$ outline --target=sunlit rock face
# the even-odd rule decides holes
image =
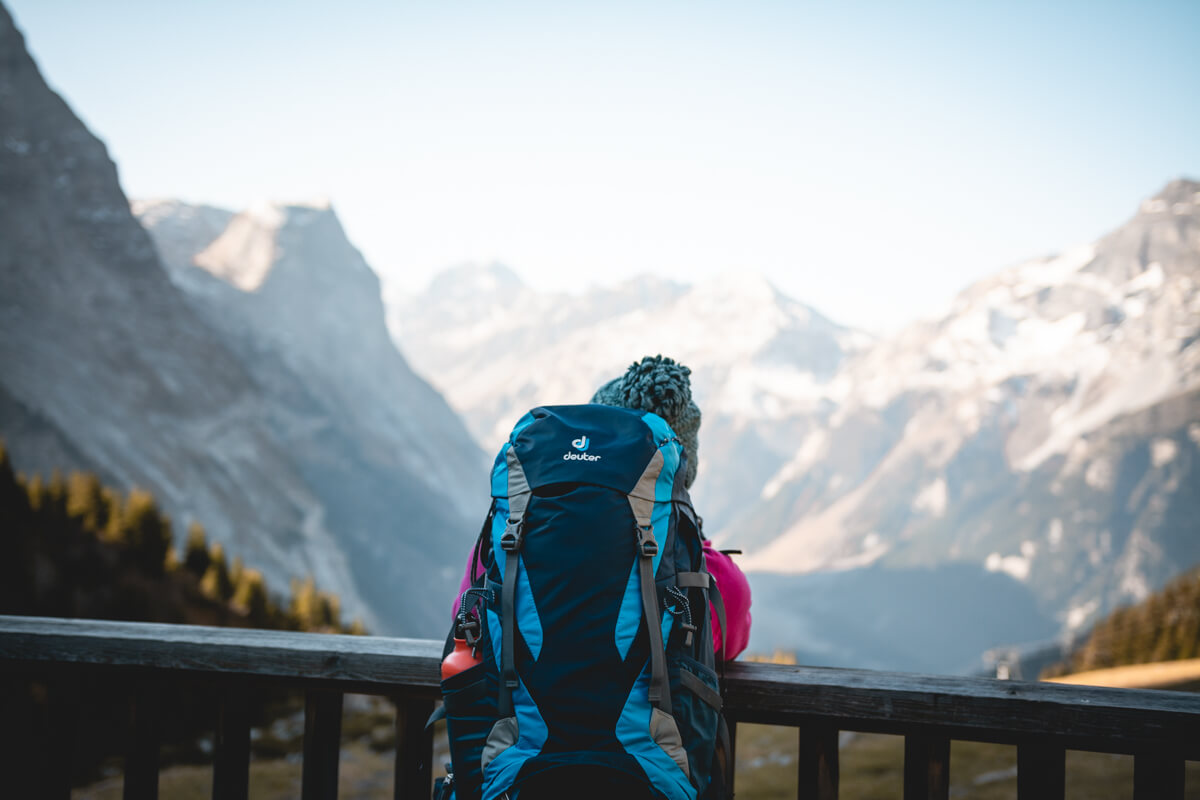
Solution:
[[[442,627],[444,607],[487,507],[488,461],[440,395],[411,371],[387,334],[378,278],[347,238],[329,203],[266,204],[236,214],[168,200],[134,202],[134,209],[163,254],[172,279],[259,379],[272,427],[285,439],[327,511],[326,524],[339,532],[339,541],[363,574],[362,590],[374,606],[395,603],[395,584],[438,586],[412,607],[414,617],[432,617]],[[397,565],[423,576],[407,576]]]
[[[150,237],[134,217],[104,146],[45,84],[5,9],[0,8],[0,201],[0,429],[17,467],[28,472],[93,469],[114,485],[150,488],[181,528],[193,519],[203,522],[212,538],[264,572],[275,587],[284,591],[290,578],[313,574],[322,588],[339,594],[346,617],[361,617],[375,631],[440,634],[455,569],[474,534],[479,509],[449,481],[486,482],[482,456],[437,394],[411,373],[388,340],[374,275],[346,242],[330,209],[283,209],[276,234],[289,253],[277,246],[251,270],[213,276],[233,261],[217,247],[207,267],[181,279],[176,268],[189,244],[165,250],[166,270]],[[187,230],[205,249],[233,224],[234,214],[205,208],[195,215],[204,231]],[[303,279],[294,261],[303,248],[315,248],[323,262],[316,275]],[[192,279],[204,297],[179,288]],[[338,331],[353,333],[353,343],[333,338]],[[307,228],[318,232],[317,243],[304,238]]]
[[[632,361],[661,352],[691,367],[693,392],[703,414],[699,471],[693,495],[700,499],[710,533],[719,531],[727,520],[756,501],[762,487],[831,410],[831,380],[846,357],[871,343],[871,337],[832,322],[809,307],[788,297],[758,275],[722,276],[690,286],[647,276],[574,294],[544,292],[525,285],[504,265],[465,265],[445,271],[418,295],[390,295],[389,320],[393,334],[413,366],[443,392],[487,450],[499,446],[521,414],[538,404],[587,402],[599,385],[623,373]],[[735,459],[735,466],[724,467],[727,458]]]
[[[1007,269],[966,289],[944,316],[917,324],[847,362],[835,381],[842,390],[838,410],[770,487],[770,495],[730,529],[753,553],[750,565],[775,571],[827,569],[860,565],[907,566],[966,561],[1028,585],[1042,608],[1067,629],[1078,629],[1116,605],[1139,599],[1182,569],[1200,561],[1200,542],[1193,523],[1200,511],[1200,251],[1200,183],[1179,180],[1148,200],[1130,222],[1093,244]]]

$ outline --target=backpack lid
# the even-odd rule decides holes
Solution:
[[[661,450],[664,462],[656,485],[672,488],[683,461],[683,449],[669,425],[655,413],[596,404],[537,407],[523,416],[498,454],[492,469],[492,497],[508,497],[508,461],[510,448],[520,464],[531,490],[556,484],[579,483],[603,486],[627,494],[632,493],[651,459]]]

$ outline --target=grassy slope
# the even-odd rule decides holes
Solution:
[[[1119,688],[1191,689],[1200,683],[1200,658],[1142,664],[1129,665],[1076,673],[1048,680],[1061,683]]]

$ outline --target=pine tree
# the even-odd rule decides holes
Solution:
[[[234,587],[231,580],[223,548],[219,543],[213,543],[210,552],[210,564],[201,582],[201,590],[207,597],[220,602],[227,602],[232,598]]]
[[[340,598],[335,594],[322,592],[318,592],[319,610],[319,628],[325,630],[336,630],[340,628]]]
[[[236,556],[232,560],[229,572],[229,577],[231,582],[234,587],[238,586],[243,580],[245,569],[244,563],[240,557]]]
[[[251,622],[259,626],[263,626],[269,621],[271,609],[262,573],[255,569],[243,569],[240,574],[233,597],[232,604],[240,612],[247,615]]]
[[[53,509],[55,513],[65,517],[66,513],[66,503],[67,491],[66,482],[60,470],[54,469],[51,474],[51,478],[46,487],[46,498],[48,506]]]
[[[66,509],[68,516],[78,522],[86,531],[95,533],[104,529],[107,524],[107,509],[102,493],[101,483],[95,473],[71,472],[67,482]]]
[[[34,475],[31,479],[26,482],[26,488],[29,508],[34,512],[40,512],[45,504],[47,497],[44,483],[40,475]]]
[[[314,578],[310,575],[303,581],[293,579],[291,586],[291,597],[289,605],[289,613],[299,630],[315,630],[318,626],[319,603]]]
[[[17,537],[26,535],[30,513],[29,496],[25,487],[13,470],[5,443],[0,439],[0,541],[8,542]]]
[[[193,521],[189,526],[185,545],[184,566],[198,579],[203,578],[211,561],[204,527],[198,521]]]
[[[121,530],[132,561],[148,574],[160,577],[164,572],[167,556],[172,543],[171,525],[169,520],[161,513],[153,496],[147,491],[136,488],[130,491],[121,512]]]
[[[0,438],[0,508],[7,512],[12,509],[20,509],[24,510],[28,508],[28,496],[11,465],[8,452],[4,441]]]
[[[0,559],[0,613],[27,613],[38,610],[32,605],[35,601],[33,554],[36,543],[32,534],[32,513],[26,488],[13,469],[4,443],[0,439],[0,544],[3,548],[3,555]]]

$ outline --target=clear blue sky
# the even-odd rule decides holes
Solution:
[[[49,82],[108,145],[130,197],[171,196],[238,209],[264,199],[331,198],[352,238],[380,274],[415,288],[444,266],[467,260],[502,260],[529,280],[569,289],[649,271],[690,281],[717,272],[756,271],[838,320],[879,330],[934,311],[969,281],[1013,262],[1093,239],[1132,215],[1140,200],[1177,176],[1200,177],[1200,2],[740,2],[736,3],[230,2],[5,0]]]

